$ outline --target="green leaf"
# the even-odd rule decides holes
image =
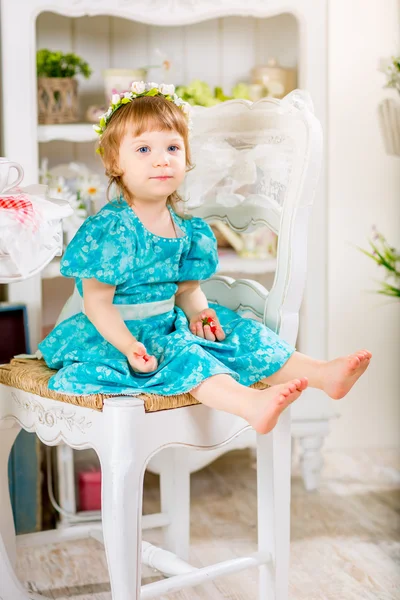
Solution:
[[[83,75],[85,78],[89,78],[92,73],[92,71],[87,62],[77,55],[73,53],[64,53],[60,51],[52,51],[46,48],[37,51],[36,55],[37,75],[39,77],[73,77],[79,74]]]

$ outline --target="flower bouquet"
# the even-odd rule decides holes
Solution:
[[[378,265],[384,268],[386,272],[385,277],[385,281],[381,282],[381,288],[377,293],[393,297],[400,298],[400,254],[395,248],[390,246],[384,236],[380,233],[379,233],[374,226],[372,239],[369,240],[371,250],[369,251],[359,248],[363,253],[373,259],[376,263]]]

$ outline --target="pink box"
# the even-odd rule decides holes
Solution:
[[[82,471],[79,474],[79,510],[84,511],[92,511],[101,509],[101,470]]]

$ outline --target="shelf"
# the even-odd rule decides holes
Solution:
[[[220,272],[225,273],[233,273],[238,272],[242,273],[255,274],[273,273],[276,269],[276,261],[274,258],[260,259],[250,259],[239,257],[234,250],[223,250],[219,252]],[[41,279],[52,279],[60,276],[60,258],[54,258],[45,268],[41,273]]]
[[[62,141],[77,142],[89,142],[96,141],[98,137],[94,130],[91,123],[74,123],[70,124],[62,124],[38,125],[38,141],[41,142]]]

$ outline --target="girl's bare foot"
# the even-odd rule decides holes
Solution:
[[[323,389],[332,399],[341,399],[347,394],[358,379],[365,371],[369,365],[372,354],[366,350],[362,350],[346,357],[342,357],[329,361],[322,366],[322,381]]]
[[[249,405],[248,411],[245,417],[251,426],[260,434],[265,434],[272,430],[275,426],[281,413],[294,401],[295,401],[308,386],[308,380],[305,378],[295,379],[285,384],[275,385],[259,392],[259,400],[253,398]]]

